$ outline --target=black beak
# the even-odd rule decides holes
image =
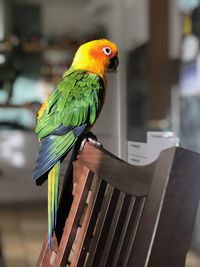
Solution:
[[[116,71],[117,68],[119,64],[119,61],[118,56],[115,56],[111,58],[110,63],[108,67],[108,70],[112,71]]]

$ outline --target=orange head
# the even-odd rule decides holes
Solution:
[[[102,76],[104,75],[105,71],[110,70],[116,70],[116,69],[118,65],[118,50],[116,45],[112,42],[106,39],[99,39],[101,40],[96,40],[85,43],[84,44],[80,46],[75,55],[74,59],[72,63],[72,67],[76,69],[86,70],[88,71],[96,74]]]

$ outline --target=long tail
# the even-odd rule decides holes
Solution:
[[[60,162],[59,160],[50,171],[48,175],[48,244],[50,249],[52,245],[52,235],[54,230],[55,230],[57,214],[58,202],[58,187],[60,168]]]

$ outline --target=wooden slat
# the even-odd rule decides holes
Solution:
[[[135,238],[138,227],[141,217],[145,202],[145,198],[138,198],[134,201],[134,205],[131,210],[128,224],[124,240],[118,259],[118,261],[116,265],[118,267],[126,267],[130,256],[131,251]]]
[[[84,167],[83,167],[79,181],[79,188],[77,188],[76,194],[73,201],[70,213],[70,216],[67,218],[65,227],[61,242],[59,246],[59,249],[56,257],[55,266],[65,267],[67,262],[68,257],[73,243],[75,238],[76,232],[74,232],[74,227],[78,228],[77,227],[81,217],[81,212],[83,209],[87,198],[87,194],[92,181],[93,175],[93,174],[88,168]],[[85,187],[89,188],[85,192]],[[67,243],[65,242],[68,241]]]
[[[87,198],[87,193],[85,189],[90,187],[92,180],[93,174],[90,170],[85,167],[79,165],[78,168],[75,168],[76,172],[80,173],[80,167],[81,169],[81,174],[78,187],[76,189],[76,194],[73,201],[70,214],[72,215],[66,220],[66,226],[63,233],[61,242],[58,249],[53,247],[51,251],[49,251],[48,244],[47,240],[45,240],[40,256],[38,260],[37,267],[56,266],[66,266],[67,261],[75,236],[74,228],[77,225],[81,215],[81,211]],[[66,246],[66,240],[68,241]]]
[[[91,214],[91,215],[87,230],[85,237],[83,241],[83,244],[78,261],[77,267],[82,267],[84,264],[91,242],[96,224],[100,210],[102,205],[102,201],[104,196],[107,184],[102,179],[99,187]]]
[[[107,235],[105,244],[102,255],[101,254],[100,266],[105,266],[109,255],[112,243],[115,235],[119,233],[116,233],[116,230],[119,219],[123,205],[125,197],[125,193],[123,193],[121,192],[119,196],[118,201],[117,201],[115,210],[111,223],[110,229],[108,235]]]
[[[83,245],[86,234],[87,233],[92,214],[92,212],[94,209],[94,207],[98,197],[98,192],[101,186],[101,181],[99,178],[95,178],[97,179],[94,179],[93,184],[95,180],[95,186],[93,185],[93,187],[90,192],[91,192],[90,197],[88,201],[88,204],[84,218],[77,238],[76,249],[74,252],[74,256],[71,262],[70,267],[74,267],[78,265],[78,261],[80,266],[80,255],[82,250],[86,250],[86,249]],[[83,262],[82,261],[81,266],[83,266]]]
[[[71,205],[72,205],[73,197],[74,183],[77,181],[74,181],[76,177],[79,177],[82,170],[82,168],[76,164],[72,163],[75,161],[76,155],[76,148],[74,148],[74,150],[69,153],[65,158],[62,163],[61,168],[61,172],[59,182],[59,202],[57,214],[56,235],[57,241],[59,245],[62,238],[63,231],[65,226],[66,220],[70,211]]]
[[[123,205],[122,209],[118,223],[116,230],[116,234],[117,233],[114,238],[111,247],[110,252],[108,257],[106,266],[116,266],[124,241],[127,230],[127,228],[129,224],[131,213],[131,212],[133,209],[135,202],[135,197],[131,197],[130,195],[126,195]]]
[[[105,226],[107,226],[108,219],[107,215],[108,215],[110,204],[112,207],[113,203],[113,198],[115,198],[117,193],[116,192],[113,187],[108,185],[107,188],[107,189],[103,202],[100,215],[97,226],[96,227],[95,233],[91,243],[91,248],[89,251],[89,256],[86,265],[87,267],[91,267],[95,266],[95,262],[97,261],[98,263],[98,257],[99,257],[96,253],[98,248],[98,254],[100,254],[102,250],[102,238],[105,238],[104,234],[105,228]]]

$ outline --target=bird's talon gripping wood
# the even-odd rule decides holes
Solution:
[[[85,145],[88,140],[87,138],[84,138],[81,143],[78,153],[81,153],[83,150]]]
[[[97,141],[94,139],[90,137],[88,139],[89,143],[90,143],[95,146],[100,147],[102,147],[103,146],[101,142]]]

